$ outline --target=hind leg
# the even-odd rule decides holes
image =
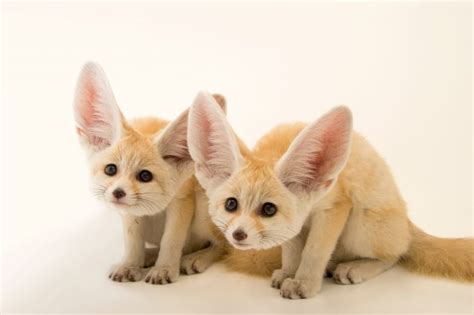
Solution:
[[[345,230],[340,239],[339,245],[334,255],[335,261],[338,262],[333,274],[336,283],[343,284],[355,284],[360,283],[374,277],[392,267],[407,250],[410,242],[410,236],[406,217],[404,212],[404,208],[379,208],[373,209],[369,208],[353,211],[346,225]]]
[[[203,272],[215,262],[219,260],[223,256],[225,251],[223,246],[220,244],[210,244],[208,247],[186,255],[182,257],[181,261],[181,265],[180,269],[182,274],[186,274],[189,275]]]
[[[376,259],[362,258],[364,259],[360,259],[351,261],[337,264],[333,274],[333,277],[336,283],[341,284],[357,284],[367,280],[374,277],[388,269],[392,267],[397,261],[391,261],[387,262]]]

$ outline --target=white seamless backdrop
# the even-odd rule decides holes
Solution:
[[[196,93],[202,89],[222,93],[228,99],[228,117],[237,132],[250,147],[269,129],[279,123],[301,120],[311,122],[334,105],[345,104],[353,110],[355,128],[368,138],[390,165],[409,208],[412,220],[429,233],[447,237],[473,235],[472,200],[472,11],[471,3],[357,3],[265,2],[219,3],[213,2],[121,3],[11,3],[3,3],[2,22],[3,199],[2,210],[2,312],[319,312],[399,313],[418,312],[472,313],[473,286],[411,274],[398,267],[358,286],[338,286],[327,280],[318,296],[310,300],[294,302],[281,299],[266,279],[256,279],[226,272],[218,265],[201,275],[180,278],[177,284],[161,287],[143,283],[119,284],[106,279],[108,268],[120,258],[122,245],[119,217],[95,201],[88,190],[88,168],[74,131],[72,103],[75,82],[81,67],[88,60],[98,61],[107,73],[119,104],[127,117],[151,115],[172,119],[191,103]]]

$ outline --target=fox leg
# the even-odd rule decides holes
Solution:
[[[407,222],[403,207],[395,208],[385,208],[381,207],[376,209],[369,208],[357,211],[349,219],[341,239],[344,249],[339,252],[339,257],[336,257],[336,263],[333,273],[333,277],[336,283],[343,284],[355,284],[360,283],[374,277],[392,267],[407,250],[410,240]]]
[[[374,277],[388,269],[392,267],[398,261],[384,261],[377,259],[364,258],[356,260],[340,263],[337,265],[333,275],[335,282],[339,284],[357,284]]]
[[[221,258],[225,254],[224,245],[220,244],[211,243],[208,247],[183,256],[181,262],[181,273],[189,275],[197,273],[202,273],[210,266]]]
[[[144,227],[146,218],[127,215],[122,215],[122,219],[125,242],[125,254],[120,264],[113,267],[108,277],[114,281],[122,282],[131,281],[138,281],[142,278],[141,267],[143,267],[145,262],[145,244],[144,233],[145,227]]]
[[[315,295],[320,289],[327,264],[336,246],[337,242],[346,222],[351,209],[351,205],[347,203],[341,203],[328,210],[324,210],[314,213],[310,219],[311,225],[301,257],[301,262],[294,277],[285,279],[281,286],[280,293],[283,298],[296,299],[307,298]]]
[[[149,270],[145,278],[145,282],[153,284],[166,284],[175,282],[179,275],[180,264],[182,253],[194,213],[194,199],[189,196],[185,198],[176,199],[170,203],[167,210],[164,231],[160,244],[160,251],[155,266]]]
[[[286,243],[282,244],[282,268],[275,270],[272,275],[272,279],[271,286],[275,288],[280,289],[281,285],[285,279],[290,278],[294,276],[299,265],[301,261],[301,257],[304,245],[304,237],[301,233]]]

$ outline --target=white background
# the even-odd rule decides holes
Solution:
[[[312,121],[334,105],[347,104],[353,111],[356,129],[365,135],[391,165],[414,222],[429,233],[449,237],[472,235],[472,16],[471,4],[424,3],[384,4],[312,4],[308,2],[294,4],[256,3],[84,4],[4,4],[2,18],[3,203],[2,208],[2,312],[309,312],[448,312],[473,312],[473,286],[411,274],[398,267],[368,282],[355,286],[339,286],[328,280],[319,295],[311,300],[291,301],[281,299],[266,279],[256,279],[224,272],[222,266],[215,266],[202,275],[180,278],[177,284],[160,287],[143,283],[115,284],[106,277],[110,265],[118,261],[122,251],[119,217],[96,202],[88,190],[88,169],[74,130],[72,103],[75,81],[83,63],[92,60],[99,62],[107,73],[120,106],[127,117],[154,115],[171,119],[188,106],[200,89],[223,93],[228,99],[228,117],[238,134],[250,145],[274,125],[295,120]]]

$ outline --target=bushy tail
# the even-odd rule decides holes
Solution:
[[[228,244],[227,254],[224,259],[224,264],[228,269],[239,272],[256,276],[269,277],[275,269],[281,268],[281,248],[280,246],[265,250],[238,250],[229,245]]]
[[[474,238],[441,238],[432,236],[424,232],[420,229],[410,222],[410,227],[412,238],[410,247],[408,251],[400,260],[401,265],[411,270],[424,274],[440,276],[462,281],[474,282]]]

